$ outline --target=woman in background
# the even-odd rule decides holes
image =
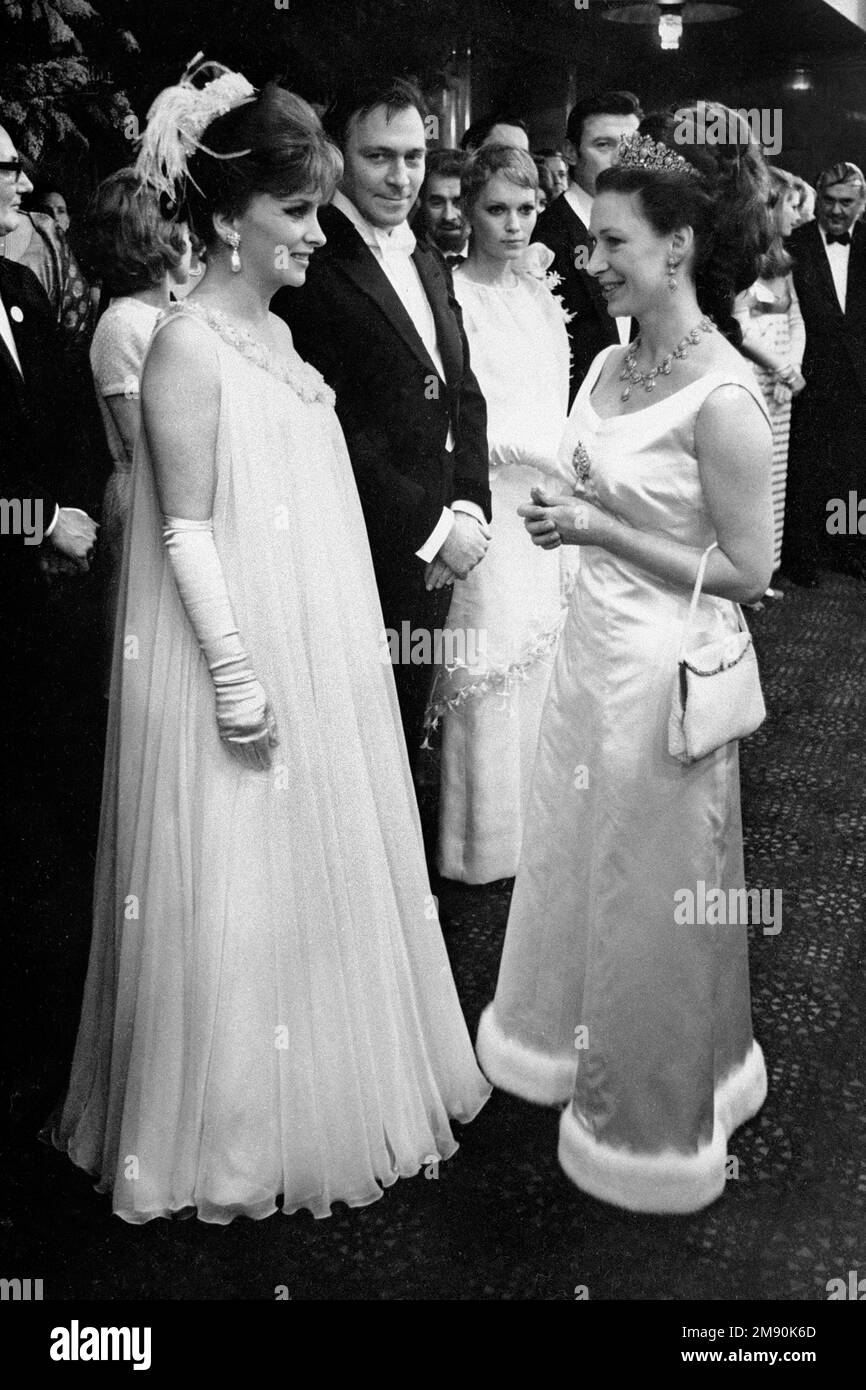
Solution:
[[[772,489],[774,514],[774,573],[781,564],[792,396],[799,393],[806,385],[801,369],[805,348],[805,330],[791,271],[792,262],[783,244],[797,224],[798,192],[792,175],[770,166],[771,190],[768,204],[775,238],[760,264],[760,275],[753,285],[736,298],[735,315],[743,332],[742,351],[752,362],[769,411],[773,429]],[[769,588],[766,597],[779,597],[779,590]]]
[[[517,510],[538,484],[565,485],[569,480],[557,465],[557,450],[567,414],[569,351],[563,308],[544,278],[553,255],[542,244],[528,245],[536,219],[537,171],[531,156],[513,147],[483,146],[473,157],[462,179],[463,206],[471,226],[470,255],[454,272],[454,292],[461,305],[473,368],[487,403],[491,490],[496,519],[485,562],[456,583],[446,629],[454,639],[434,682],[429,719],[444,719],[438,865],[442,876],[477,885],[516,874],[539,722],[562,617],[559,560],[529,546]]]
[[[158,317],[169,307],[171,288],[187,284],[192,247],[186,226],[164,217],[155,192],[143,187],[132,168],[124,168],[105,179],[95,190],[78,233],[90,276],[101,281],[110,302],[97,325],[89,352],[99,406],[113,467],[105,488],[102,518],[101,557],[106,584],[107,643],[110,662],[125,525],[129,505],[133,453],[140,426],[140,380],[142,364]]]

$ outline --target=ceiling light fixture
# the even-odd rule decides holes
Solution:
[[[668,12],[664,11],[659,16],[658,29],[662,50],[678,50],[683,32],[683,17],[679,9]]]

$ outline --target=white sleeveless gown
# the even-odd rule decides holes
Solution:
[[[222,395],[217,448],[214,533],[241,638],[276,715],[280,741],[270,773],[254,773],[233,759],[217,736],[211,678],[181,604],[161,541],[161,519],[146,445],[139,441],[115,646],[90,963],[70,1086],[55,1142],[113,1193],[114,1212],[132,1223],[192,1210],[204,1221],[224,1223],[240,1214],[258,1218],[303,1207],[322,1218],[336,1200],[360,1206],[380,1198],[384,1186],[457,1149],[448,1116],[467,1122],[479,1111],[490,1090],[476,1067],[429,889],[416,806],[389,663],[381,657],[382,620],[360,504],[331,391],[307,363],[270,359],[219,316],[191,301],[172,311],[196,320],[218,354]]]
[[[677,925],[677,890],[744,886],[737,743],[687,767],[667,753],[668,722],[678,647],[691,594],[597,548],[581,546],[581,559],[543,713],[523,844],[494,1002],[481,1017],[477,1053],[487,1075],[498,1086],[541,1104],[568,1103],[560,1127],[560,1160],[571,1178],[589,1193],[626,1208],[655,1212],[692,1211],[717,1198],[724,1188],[727,1137],[763,1103],[767,1085],[763,1057],[751,1031],[747,926]],[[686,545],[704,548],[715,539],[701,486],[693,439],[696,414],[712,390],[733,380],[765,408],[748,364],[734,377],[715,371],[632,415],[601,419],[589,398],[611,347],[597,357],[572,407],[560,454],[565,467],[580,441],[592,459],[586,497],[634,528],[660,530]],[[702,596],[699,628],[709,640],[735,630],[734,606],[724,599]]]

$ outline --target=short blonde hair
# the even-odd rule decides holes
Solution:
[[[530,154],[516,147],[501,145],[483,146],[472,155],[462,176],[461,185],[464,213],[468,217],[490,179],[500,174],[515,185],[529,189],[536,193],[539,185],[538,170]]]

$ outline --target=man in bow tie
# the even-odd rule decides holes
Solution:
[[[402,79],[366,80],[339,96],[324,116],[325,129],[342,149],[345,169],[340,189],[319,217],[328,244],[313,257],[304,288],[278,292],[271,307],[290,325],[299,354],[319,369],[334,390],[365,517],[390,649],[410,763],[416,763],[435,654],[435,636],[447,615],[452,585],[482,560],[489,544],[490,503],[485,403],[471,369],[459,304],[454,298],[449,271],[437,253],[416,240],[407,222],[425,173],[426,106],[418,89]],[[401,634],[412,635],[410,661]]]
[[[866,205],[866,181],[858,166],[842,160],[823,172],[817,182],[817,220],[795,230],[787,245],[794,260],[794,278],[806,331],[806,347],[802,370],[808,387],[793,401],[786,510],[783,569],[796,583],[815,588],[818,562],[865,579],[864,536],[828,533],[828,504],[835,498],[847,502],[850,493],[866,499],[866,230],[861,221]]]
[[[461,150],[442,149],[433,151],[427,156],[425,174],[414,215],[413,228],[418,237],[435,247],[443,256],[451,269],[462,263],[467,254],[469,227],[463,212],[461,180],[469,157]]]

